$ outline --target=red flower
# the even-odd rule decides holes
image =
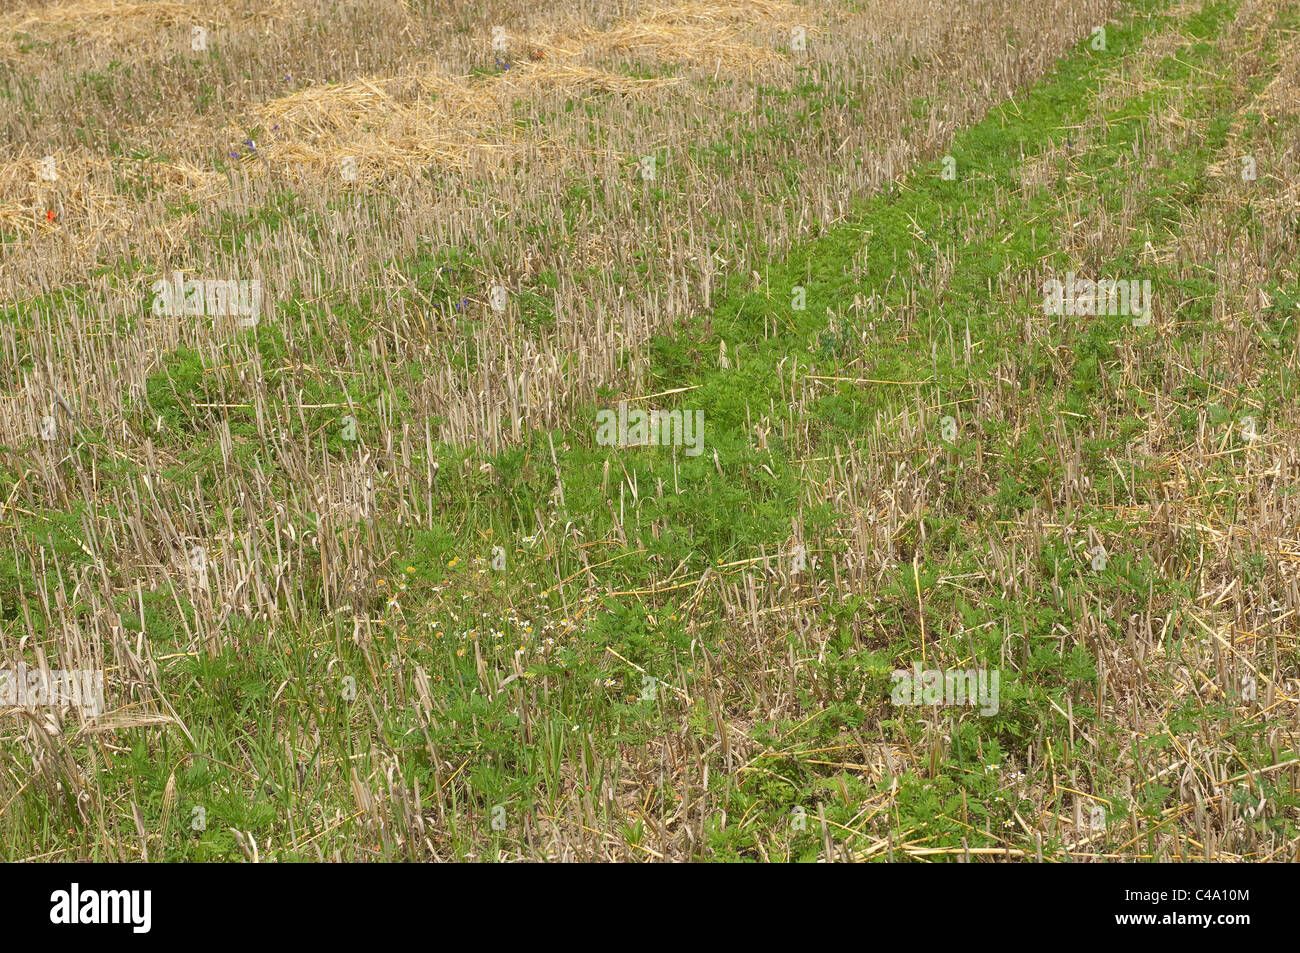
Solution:
[[[47,210],[46,214],[46,218],[48,222],[55,222],[56,214],[54,210]]]

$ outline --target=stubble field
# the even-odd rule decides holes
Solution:
[[[1300,859],[1300,10],[1291,0],[985,0],[948,4],[903,0],[561,0],[554,4],[436,0],[61,0],[0,10],[0,671],[23,672],[25,696],[0,697],[0,859],[199,861],[1286,861]],[[55,701],[47,685],[56,672],[99,673],[103,710]],[[1119,308],[1094,283],[1122,282]]]

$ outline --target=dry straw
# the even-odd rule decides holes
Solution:
[[[787,62],[786,55],[770,43],[761,42],[760,34],[781,27],[805,26],[810,34],[815,32],[812,25],[804,22],[809,15],[808,9],[780,0],[738,0],[734,2],[701,2],[674,4],[655,8],[643,15],[606,31],[585,31],[576,38],[582,43],[588,44],[600,55],[616,54],[646,56],[660,62],[697,64],[730,72],[753,72],[757,67]],[[572,49],[563,43],[555,45]]]
[[[29,3],[0,14],[0,65],[16,68],[24,62],[24,53],[36,57],[39,45],[29,50],[18,41],[22,37],[64,39],[70,34],[78,34],[95,39],[106,39],[118,44],[137,42],[161,26],[174,26],[186,22],[199,23],[212,14],[213,5],[187,4],[163,0],[155,2],[130,2],[126,0],[73,0],[63,3]]]
[[[149,230],[148,223],[140,221],[137,199],[117,186],[121,178],[165,201],[206,197],[226,182],[224,176],[181,162],[157,162],[127,158],[106,159],[79,153],[61,153],[53,156],[55,179],[47,180],[42,173],[42,157],[27,154],[0,164],[0,232],[26,237],[43,232],[75,235],[77,244],[87,245],[127,232],[141,234]],[[77,221],[77,227],[65,233],[63,223],[69,219]]]
[[[65,3],[47,4],[27,4],[0,16],[0,38],[9,39],[15,34],[54,32],[88,32],[117,39],[130,39],[150,30],[159,24],[173,25],[185,22],[195,22],[212,15],[213,4],[190,4],[161,0],[157,2],[131,2],[127,0],[73,0]]]
[[[491,153],[501,157],[519,154],[524,144],[514,130],[506,129],[513,104],[551,89],[632,93],[664,85],[674,81],[636,79],[577,64],[527,64],[485,82],[441,75],[434,70],[390,79],[364,78],[340,86],[314,87],[255,108],[252,119],[262,130],[276,130],[258,149],[267,160],[294,165],[296,172],[314,172],[337,177],[344,156],[356,156],[359,178],[374,178],[392,169],[423,166],[432,161],[445,168],[464,168],[477,155]]]
[[[0,36],[48,28],[94,33],[109,38],[119,37],[122,31],[130,32],[139,29],[147,29],[154,24],[212,24],[291,15],[294,9],[306,7],[308,0],[193,0],[184,3],[172,0],[70,0],[60,3],[28,3],[0,15]]]
[[[612,57],[634,55],[667,62],[690,62],[716,69],[749,71],[762,64],[785,62],[785,53],[743,40],[757,31],[801,25],[805,10],[780,0],[737,0],[733,2],[700,2],[662,6],[607,30],[584,29],[510,40],[510,68],[488,77],[452,77],[428,65],[391,78],[361,78],[345,84],[309,88],[254,108],[249,120],[265,137],[258,150],[262,158],[291,166],[294,175],[338,177],[345,157],[355,157],[358,180],[372,180],[393,170],[425,167],[431,160],[443,168],[463,169],[484,156],[515,160],[529,144],[510,125],[512,106],[553,90],[572,95],[594,92],[635,94],[678,83],[674,78],[635,78],[593,64]],[[242,137],[242,130],[231,129],[232,138]]]
[[[257,21],[282,21],[302,16],[316,6],[315,0],[151,0],[70,0],[60,3],[28,3],[0,13],[0,63],[15,66],[22,62],[24,52],[33,57],[49,54],[39,46],[27,51],[18,41],[19,36],[61,40],[73,35],[109,43],[121,49],[120,58],[132,59],[131,43],[137,51],[142,48],[140,41],[157,34],[159,28],[226,27]],[[188,33],[175,36],[177,44],[188,43]],[[401,0],[383,0],[404,10]]]

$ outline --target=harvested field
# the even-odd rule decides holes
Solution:
[[[69,2],[17,4],[0,19],[0,671],[97,673],[103,700],[0,695],[0,859],[20,861],[859,861],[1000,863],[1290,861],[1300,853],[1300,7],[1289,0],[989,0],[945,6],[902,0],[565,0],[558,2]]]

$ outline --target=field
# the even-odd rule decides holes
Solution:
[[[555,0],[54,0],[0,9],[0,860],[57,861],[759,861],[1056,862],[1300,860],[1300,10],[1297,0]],[[101,678],[102,708],[84,693],[55,690],[72,671]]]

